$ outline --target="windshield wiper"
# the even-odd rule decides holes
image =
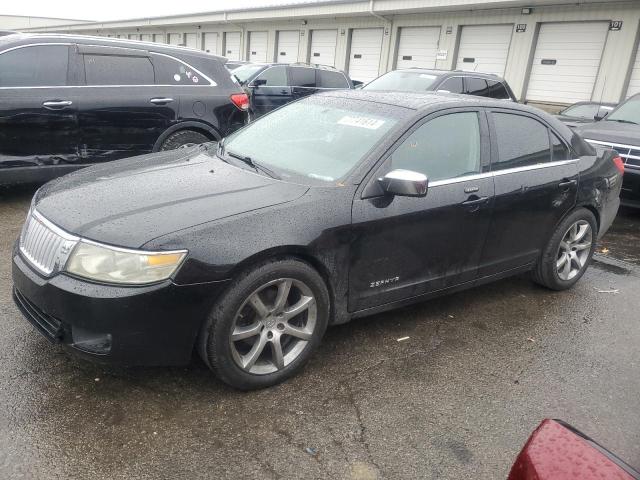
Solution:
[[[624,119],[617,119],[607,118],[606,120],[614,121],[622,123],[638,125],[638,123],[636,122]]]
[[[251,167],[256,171],[261,171],[270,177],[279,180],[282,178],[272,170],[256,162],[252,158],[248,156],[244,156],[231,151],[227,151],[226,154],[231,157],[239,160],[243,162]],[[222,151],[224,155],[224,146]]]

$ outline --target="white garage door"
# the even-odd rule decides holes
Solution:
[[[249,32],[249,55],[248,60],[252,62],[267,62],[267,39],[268,37],[267,32]]]
[[[218,37],[218,33],[204,33],[203,50],[210,53],[215,54],[217,53]]]
[[[141,37],[141,41],[150,42],[152,41],[152,35],[150,34],[141,34],[140,37]]]
[[[504,75],[513,29],[513,25],[483,25],[481,26],[463,26],[460,38],[456,68],[460,69],[500,75]]]
[[[434,68],[435,66],[440,34],[440,27],[405,27],[400,29],[400,33],[398,47],[397,68],[409,68],[413,67]]]
[[[240,60],[240,54],[241,36],[240,32],[225,32],[225,49],[223,53],[223,56],[230,60]]]
[[[335,66],[335,58],[337,38],[337,30],[313,30],[311,33],[310,63],[323,64],[321,65]]]
[[[189,33],[185,34],[185,45],[188,47],[195,49],[197,48],[197,35],[194,33]]]
[[[372,28],[370,29],[355,29],[352,31],[349,64],[349,75],[351,79],[366,82],[375,79],[379,74],[379,68],[381,52],[383,28]]]
[[[531,70],[526,96],[527,100],[567,103],[591,100],[603,50],[608,31],[608,22],[577,22],[575,23],[550,23],[541,25]]]
[[[277,34],[278,37],[277,42],[277,63],[294,63],[298,61],[298,55],[300,32],[296,30],[297,31],[278,31]]]
[[[168,36],[168,43],[172,45],[178,45],[182,44],[183,40],[183,35],[180,33],[169,33]]]
[[[640,93],[640,43],[639,45],[634,64],[633,65],[631,74],[630,81],[627,91],[627,97],[631,96],[635,94]]]

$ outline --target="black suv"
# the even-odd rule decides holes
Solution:
[[[42,182],[90,164],[220,139],[245,124],[247,120],[248,97],[230,77],[224,66],[224,58],[184,48],[150,43],[84,36],[26,34],[14,34],[0,37],[0,185],[31,182]]]
[[[636,94],[619,105],[601,121],[583,125],[576,128],[576,132],[596,148],[614,148],[624,160],[624,176],[621,194],[621,203],[626,206],[640,208],[640,94]]]
[[[247,64],[233,70],[233,75],[246,90],[250,97],[251,112],[254,117],[259,116],[288,103],[319,91],[338,89],[349,89],[353,88],[352,82],[345,73],[332,67],[313,64],[280,64],[274,63],[272,64]]]
[[[404,91],[411,92],[424,92],[431,91],[473,95],[498,99],[517,101],[513,92],[505,80],[497,75],[457,70],[451,71],[416,68],[391,71],[373,80],[364,86],[364,90]]]

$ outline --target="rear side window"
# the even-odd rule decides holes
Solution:
[[[451,93],[455,93],[460,94],[464,93],[463,81],[462,77],[453,77],[444,81],[438,88],[438,90],[445,90]]]
[[[480,172],[480,133],[478,115],[474,112],[464,112],[443,115],[427,122],[411,134],[395,151],[392,155],[392,169],[403,169],[415,171],[427,175],[430,181],[434,181],[458,177]]]
[[[290,67],[291,86],[315,88],[316,86],[316,81],[315,77],[316,73],[316,70],[312,68],[298,67]]]
[[[156,84],[163,85],[209,85],[208,81],[201,77],[200,73],[194,70],[182,63],[170,57],[162,55],[152,55],[155,70]]]
[[[263,84],[266,86],[287,86],[287,81],[286,66],[276,66],[268,68],[258,75],[255,80],[263,80],[267,83]]]
[[[568,160],[571,158],[569,148],[551,131],[552,151],[552,161]]]
[[[154,85],[154,70],[149,57],[122,56],[116,55],[106,55],[84,54],[84,62],[87,85]]]
[[[492,113],[496,133],[498,150],[498,158],[497,163],[494,162],[492,170],[500,170],[528,166],[550,161],[550,151],[549,132],[546,126],[534,119],[521,115],[501,113]]]
[[[0,87],[24,87],[63,86],[67,85],[68,53],[68,47],[61,45],[45,45],[20,48],[3,53],[0,57]]]
[[[482,96],[488,96],[488,85],[486,80],[481,78],[473,77],[467,77],[465,80],[467,88],[466,89],[466,93],[471,95]]]
[[[502,83],[497,81],[487,80],[488,87],[487,96],[492,98],[499,99],[511,99],[508,92],[506,88]]]
[[[324,70],[316,70],[317,78],[317,86],[321,88],[349,88],[349,85],[345,77],[342,73]]]

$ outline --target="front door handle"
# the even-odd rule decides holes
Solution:
[[[573,186],[577,184],[577,180],[573,179],[575,180],[565,180],[558,184],[558,187],[563,191],[567,191]]]
[[[175,100],[172,98],[164,97],[160,97],[158,98],[154,98],[150,99],[150,103],[157,105],[162,105],[173,102]]]
[[[68,100],[49,100],[51,101],[46,101],[42,103],[43,107],[51,110],[55,110],[64,108],[72,105],[73,103],[72,101]]]

